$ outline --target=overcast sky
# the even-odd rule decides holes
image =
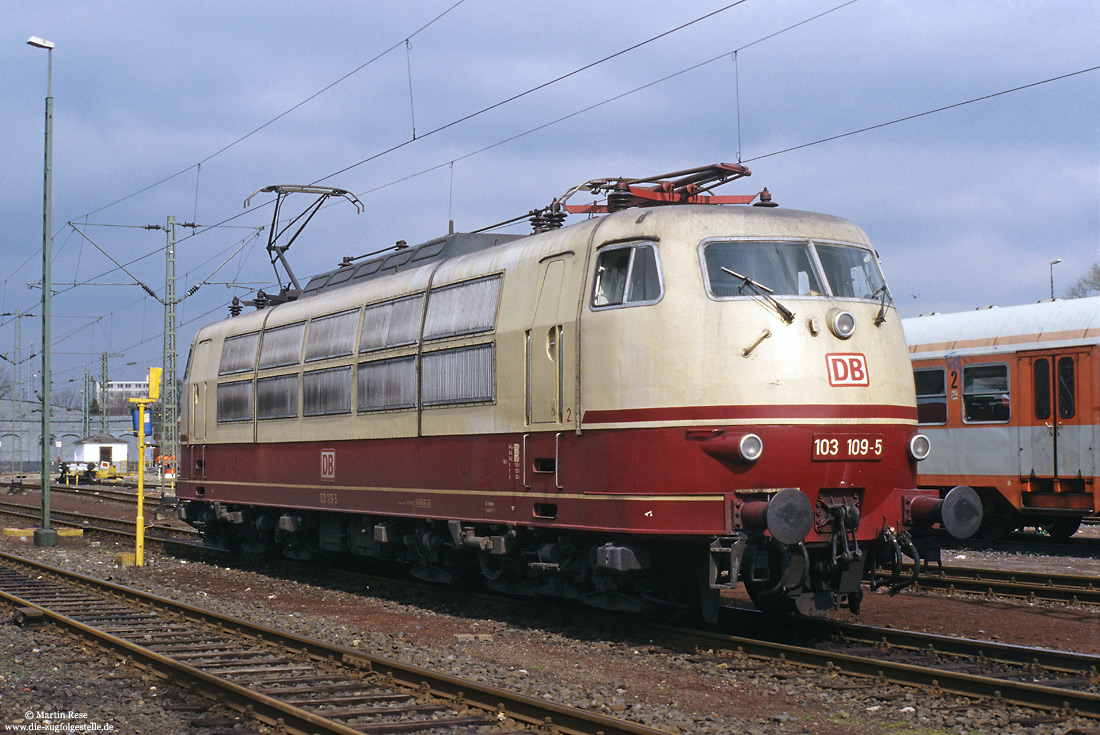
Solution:
[[[720,161],[744,161],[754,175],[717,193],[750,193],[767,186],[780,206],[843,215],[869,232],[902,316],[1049,299],[1051,260],[1058,295],[1100,257],[1100,70],[1074,74],[1100,65],[1100,4],[1090,0],[891,1],[749,0],[462,122],[454,122],[728,6],[730,0],[684,3],[662,1],[518,3],[499,0],[292,3],[0,1],[0,312],[38,312],[40,300],[44,105],[48,52],[25,45],[31,35],[53,40],[54,150],[53,206],[54,372],[56,387],[79,386],[84,365],[98,378],[101,352],[110,352],[111,380],[139,379],[161,359],[163,308],[111,262],[112,257],[163,297],[165,232],[140,227],[165,224],[169,215],[203,228],[177,245],[178,296],[206,282],[179,306],[180,371],[195,329],[226,314],[225,303],[275,280],[257,228],[271,222],[270,194],[244,200],[263,185],[320,183],[353,191],[366,207],[362,215],[346,202],[322,210],[288,254],[300,278],[397,241],[420,242],[446,232],[449,217],[458,230],[476,229],[544,205],[574,184],[605,175],[639,177]],[[1035,86],[796,150],[788,149],[1027,85]],[[24,358],[40,345],[40,319],[26,318],[21,332]],[[14,322],[0,317],[0,355],[15,357]]]

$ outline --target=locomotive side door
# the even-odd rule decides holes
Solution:
[[[575,384],[576,346],[576,304],[577,260],[571,250],[545,257],[539,264],[537,281],[538,295],[525,337],[525,363],[526,423],[531,433],[524,435],[522,451],[523,488],[537,492],[556,492],[563,488],[561,477],[561,432],[573,424],[573,391]],[[536,504],[536,508],[551,508],[555,506]]]
[[[1074,479],[1092,470],[1082,464],[1083,457],[1087,461],[1091,444],[1091,424],[1088,415],[1091,404],[1091,386],[1087,374],[1081,374],[1082,367],[1089,364],[1081,350],[1068,349],[1026,353],[1021,353],[1018,359],[1019,376],[1025,388],[1024,412],[1020,422],[1021,444],[1020,475],[1052,480],[1044,486],[1042,482],[1035,488],[1049,492],[1058,490],[1058,480]]]
[[[206,382],[200,382],[192,385],[193,396],[191,405],[188,410],[190,422],[190,439],[194,442],[201,442],[205,440],[206,417],[207,410],[206,403]]]
[[[573,258],[569,255],[543,261],[540,265],[538,283],[539,293],[530,326],[526,333],[526,417],[528,425],[545,424],[562,424],[564,417],[565,402],[563,393],[565,386],[565,326],[561,306],[567,262]]]

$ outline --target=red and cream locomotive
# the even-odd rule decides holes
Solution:
[[[918,555],[910,532],[941,524],[957,536],[973,534],[981,520],[980,503],[968,487],[940,496],[916,489],[916,467],[930,446],[917,429],[913,380],[901,326],[867,237],[858,227],[838,217],[775,208],[768,194],[723,198],[705,193],[715,185],[750,173],[741,165],[721,164],[643,180],[596,180],[574,189],[606,194],[607,205],[572,206],[562,200],[532,213],[533,235],[455,234],[360,261],[351,259],[255,311],[204,327],[193,340],[181,421],[180,514],[213,544],[306,557],[331,552],[402,564],[415,577],[443,582],[476,580],[507,593],[562,596],[610,610],[694,609],[714,619],[722,590],[743,583],[759,607],[819,614],[845,604],[858,611],[862,579],[901,588],[900,557]],[[563,228],[566,211],[599,215]]]

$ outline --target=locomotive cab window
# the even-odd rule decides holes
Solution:
[[[597,259],[595,280],[591,307],[598,309],[602,308],[643,305],[656,303],[662,297],[662,287],[659,264],[655,248],[651,243],[618,245],[603,249]]]
[[[885,290],[885,282],[873,253],[861,248],[833,244],[817,243],[815,248],[834,297],[873,299]]]
[[[914,369],[914,375],[916,391],[918,423],[938,425],[947,424],[947,399],[945,373],[944,368]]]
[[[1008,423],[1011,414],[1008,369],[1007,364],[989,364],[963,367],[963,390],[964,420],[968,423]]]
[[[776,295],[805,295],[816,296],[826,293],[814,265],[808,242],[713,241],[703,244],[702,254],[708,292],[711,297],[721,299],[755,295],[755,290],[745,288],[745,282],[738,275],[746,277],[770,290]]]
[[[716,299],[753,296],[757,293],[743,278],[767,289],[776,296],[796,296],[871,299],[890,298],[873,252],[864,247],[849,244],[797,241],[732,241],[719,240],[704,242],[700,250],[708,295]]]

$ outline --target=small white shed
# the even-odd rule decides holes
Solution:
[[[125,471],[128,457],[128,445],[120,439],[107,434],[98,434],[74,442],[75,461],[88,463],[100,467],[104,461],[121,472]]]

